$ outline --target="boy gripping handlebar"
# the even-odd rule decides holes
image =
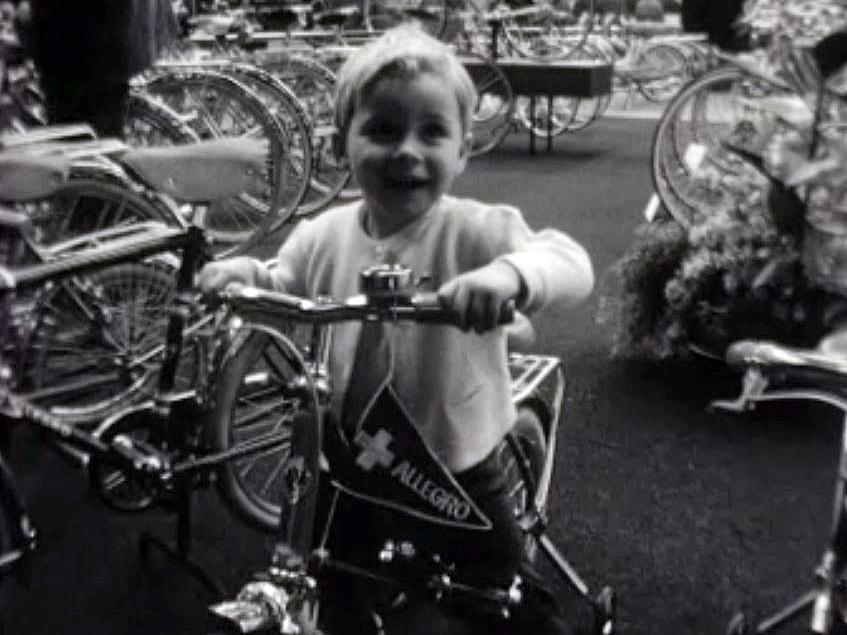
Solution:
[[[511,301],[525,314],[555,303],[572,306],[585,298],[593,287],[593,270],[586,251],[570,237],[556,230],[531,231],[517,208],[450,196],[447,191],[466,166],[471,138],[471,122],[478,95],[466,70],[447,46],[411,26],[396,27],[352,55],[338,72],[335,119],[341,148],[363,193],[363,200],[331,209],[297,226],[279,250],[277,267],[270,269],[257,259],[242,257],[211,263],[199,275],[203,291],[220,290],[234,282],[310,297],[347,298],[358,293],[359,272],[374,265],[403,263],[425,279],[444,306],[458,313],[463,332],[452,327],[409,323],[392,325],[391,355],[384,354],[385,337],[356,322],[336,325],[330,357],[334,395],[333,410],[341,422],[355,422],[379,383],[389,375],[391,386],[428,446],[491,521],[493,527],[484,533],[446,529],[436,538],[431,525],[420,540],[434,543],[464,574],[496,584],[507,584],[518,571],[531,583],[533,576],[524,555],[524,542],[494,451],[517,418],[510,394],[505,329],[497,325]],[[365,559],[384,534],[399,530],[396,519],[350,500],[335,511],[338,546],[353,558],[357,549]],[[534,633],[566,633],[553,611],[530,611],[516,611],[506,632],[525,627]],[[344,630],[331,632],[355,632],[356,589],[340,589],[331,606]],[[348,614],[337,607],[347,604]]]

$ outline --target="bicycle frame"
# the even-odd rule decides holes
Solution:
[[[510,608],[521,600],[517,583],[508,588],[476,588],[451,579],[449,567],[439,563],[437,556],[422,555],[409,545],[386,544],[379,557],[383,563],[396,562],[395,573],[368,569],[336,558],[324,548],[314,548],[314,541],[319,479],[331,478],[321,460],[325,426],[328,419],[330,390],[326,363],[331,337],[331,324],[315,324],[311,337],[316,355],[314,359],[303,356],[287,335],[259,318],[240,315],[235,318],[234,328],[264,332],[285,345],[302,369],[303,391],[308,392],[315,407],[314,413],[296,422],[299,426],[311,426],[309,434],[292,433],[291,450],[284,471],[285,490],[280,494],[281,518],[272,564],[267,573],[277,589],[273,596],[282,602],[283,615],[295,614],[299,607],[317,600],[319,572],[336,571],[374,582],[399,588],[417,589],[430,588],[435,596],[457,596],[471,599],[507,616]],[[551,373],[557,377],[556,395],[561,397],[563,386],[559,359],[526,356],[527,363],[518,371],[515,399],[528,398]],[[540,481],[531,493],[533,501],[524,521],[528,526],[537,524],[542,517],[553,466],[553,454],[548,452]],[[226,602],[211,608],[220,615],[238,621],[238,613],[245,606]],[[247,584],[245,594],[269,592],[267,586]],[[554,435],[557,422],[555,417],[548,428]]]

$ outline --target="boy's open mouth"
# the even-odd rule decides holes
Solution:
[[[424,186],[428,183],[428,179],[422,177],[408,176],[390,176],[385,179],[387,186],[391,188],[412,189]]]

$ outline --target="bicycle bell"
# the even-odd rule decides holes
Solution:
[[[360,291],[371,300],[395,298],[399,295],[407,295],[412,292],[413,273],[411,268],[400,264],[381,264],[367,268],[360,272],[359,279]]]

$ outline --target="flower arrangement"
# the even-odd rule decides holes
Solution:
[[[775,339],[793,345],[811,345],[823,334],[832,315],[847,305],[847,142],[839,122],[846,120],[836,107],[818,110],[808,95],[781,95],[756,99],[747,116],[716,152],[731,151],[746,157],[732,172],[709,161],[694,177],[701,207],[687,231],[671,219],[657,220],[638,228],[635,242],[610,271],[598,319],[613,328],[613,353],[617,356],[646,356],[660,359],[689,354],[692,350],[719,355],[730,342],[746,337]]]
[[[743,337],[773,338],[800,345],[812,342],[820,331],[820,316],[813,309],[825,301],[825,295],[809,283],[804,274],[796,239],[778,230],[767,204],[772,202],[764,189],[752,184],[734,193],[734,201],[728,195],[696,220],[688,232],[672,219],[659,220],[639,226],[635,243],[610,271],[600,309],[599,321],[612,327],[614,355],[620,357],[648,357],[658,359],[683,356],[696,351],[719,355],[727,344]]]

